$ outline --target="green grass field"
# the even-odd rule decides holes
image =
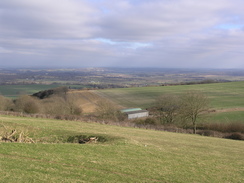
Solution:
[[[0,182],[18,182],[22,183],[31,182],[118,182],[203,182],[219,183],[240,182],[244,182],[244,146],[243,141],[238,141],[193,135],[181,134],[148,130],[122,127],[80,122],[16,117],[4,116],[0,116],[0,131],[16,129],[18,131],[23,131],[35,140],[43,143],[28,144],[20,143],[0,143]],[[85,135],[85,134],[102,137],[108,141],[88,144],[78,144],[66,143],[68,137],[78,135]]]
[[[185,92],[195,90],[200,91],[206,94],[210,98],[211,106],[214,108],[225,108],[244,107],[244,81],[238,82],[218,83],[210,84],[188,85],[167,86],[153,87],[144,87],[126,88],[112,89],[102,90],[98,90],[95,92],[110,99],[126,107],[141,107],[146,108],[152,105],[158,97],[164,94],[174,94],[179,95]]]
[[[243,120],[244,115],[244,111],[232,111],[230,112],[226,112],[214,114],[210,114],[207,119],[211,122],[222,123],[236,122],[244,122],[244,118]]]

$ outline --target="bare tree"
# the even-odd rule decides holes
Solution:
[[[166,124],[172,124],[175,122],[177,115],[177,111],[178,111],[180,106],[179,103],[179,99],[177,96],[169,94],[165,95],[163,95],[156,99],[155,107],[154,107],[156,115],[159,119],[161,123]]]
[[[184,121],[189,121],[192,123],[193,129],[193,133],[196,134],[197,125],[197,121],[200,116],[207,110],[209,105],[209,101],[206,95],[199,91],[191,91],[181,96],[181,98],[180,103],[181,101],[180,114],[181,116]]]
[[[102,101],[98,101],[97,104],[96,113],[101,119],[106,120],[104,119],[114,120],[116,121],[123,120],[124,116],[123,115],[119,110],[117,106],[111,102],[107,100],[100,100]]]

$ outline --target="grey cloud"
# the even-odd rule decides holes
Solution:
[[[60,38],[86,38],[92,36],[93,29],[90,25],[93,20],[90,16],[93,12],[92,8],[90,8],[86,3],[78,4],[74,1],[56,0],[49,1],[47,0],[37,1],[19,0],[21,1],[13,0],[4,0],[0,2],[1,10],[2,14],[0,19],[1,27],[0,32],[6,36],[14,37],[37,38],[47,38],[51,39]],[[7,9],[2,9],[5,7]]]
[[[37,0],[33,1],[25,0],[0,0],[0,66],[12,65],[17,66],[45,66],[90,66],[153,67],[236,67],[243,67],[244,31],[242,31],[244,15],[244,1],[240,0],[233,1],[225,0],[206,1],[184,0],[127,0],[119,1],[105,0],[101,1],[93,0],[80,1],[72,0]]]
[[[190,33],[194,31],[201,31],[214,25],[221,22],[221,18],[218,13],[225,10],[229,5],[228,1],[221,1],[217,0],[215,4],[208,1],[200,1],[200,2],[185,0],[187,1],[147,1],[146,3],[142,3],[138,5],[131,5],[124,9],[124,8],[118,13],[114,11],[110,14],[105,15],[101,22],[101,36],[116,40],[126,40],[131,41],[136,40],[147,41],[160,39],[169,36],[173,36],[179,34],[185,34]]]

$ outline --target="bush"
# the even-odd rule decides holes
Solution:
[[[83,111],[80,107],[76,106],[70,110],[70,113],[73,115],[81,115]]]
[[[244,140],[244,135],[240,133],[233,133],[224,137],[228,139],[239,140]]]
[[[14,110],[18,112],[22,112],[30,114],[36,113],[40,112],[40,105],[38,99],[36,99],[30,96],[21,96],[20,98],[16,99],[14,103],[15,103],[15,105]]]
[[[53,95],[55,96],[52,96],[52,97],[41,100],[41,103],[43,107],[44,113],[54,115],[64,115],[69,114],[70,111],[69,110],[65,101],[63,97],[57,96]]]
[[[117,121],[121,121],[125,119],[125,115],[120,112],[118,106],[117,106],[113,103],[107,100],[101,100],[96,103],[97,105],[96,110],[96,114],[98,117],[99,118],[103,120],[110,120]]]
[[[157,123],[155,119],[151,118],[147,118],[145,119],[137,119],[133,120],[133,123],[141,125],[157,125]]]
[[[227,124],[228,133],[229,132],[240,132],[244,133],[244,124],[240,122],[234,122]]]
[[[146,118],[144,121],[145,124],[153,125],[157,125],[157,123],[155,119],[151,118]]]
[[[200,130],[196,133],[203,136],[214,136],[214,131],[208,130]]]
[[[12,109],[13,108],[13,104],[12,100],[5,97],[1,95],[0,96],[0,111],[7,111]]]

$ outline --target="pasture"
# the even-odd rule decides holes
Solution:
[[[229,82],[227,83],[200,84],[196,85],[184,85],[168,86],[146,87],[122,88],[115,89],[97,90],[94,92],[100,95],[110,99],[126,107],[139,107],[146,108],[151,106],[159,96],[166,94],[174,94],[179,95],[185,92],[194,90],[203,92],[210,98],[211,106],[214,108],[222,109],[223,108],[235,108],[244,107],[244,82]]]
[[[149,130],[89,123],[74,121],[65,121],[5,116],[0,116],[0,131],[1,135],[7,130],[15,129],[18,131],[23,131],[38,143],[35,144],[11,143],[0,142],[0,182],[47,182],[157,182],[209,182],[214,183],[240,182],[244,182],[244,148],[243,141],[238,141],[200,136],[196,135],[172,133]],[[68,143],[67,138],[78,135],[89,135],[96,136],[104,140],[98,143],[82,144]]]

